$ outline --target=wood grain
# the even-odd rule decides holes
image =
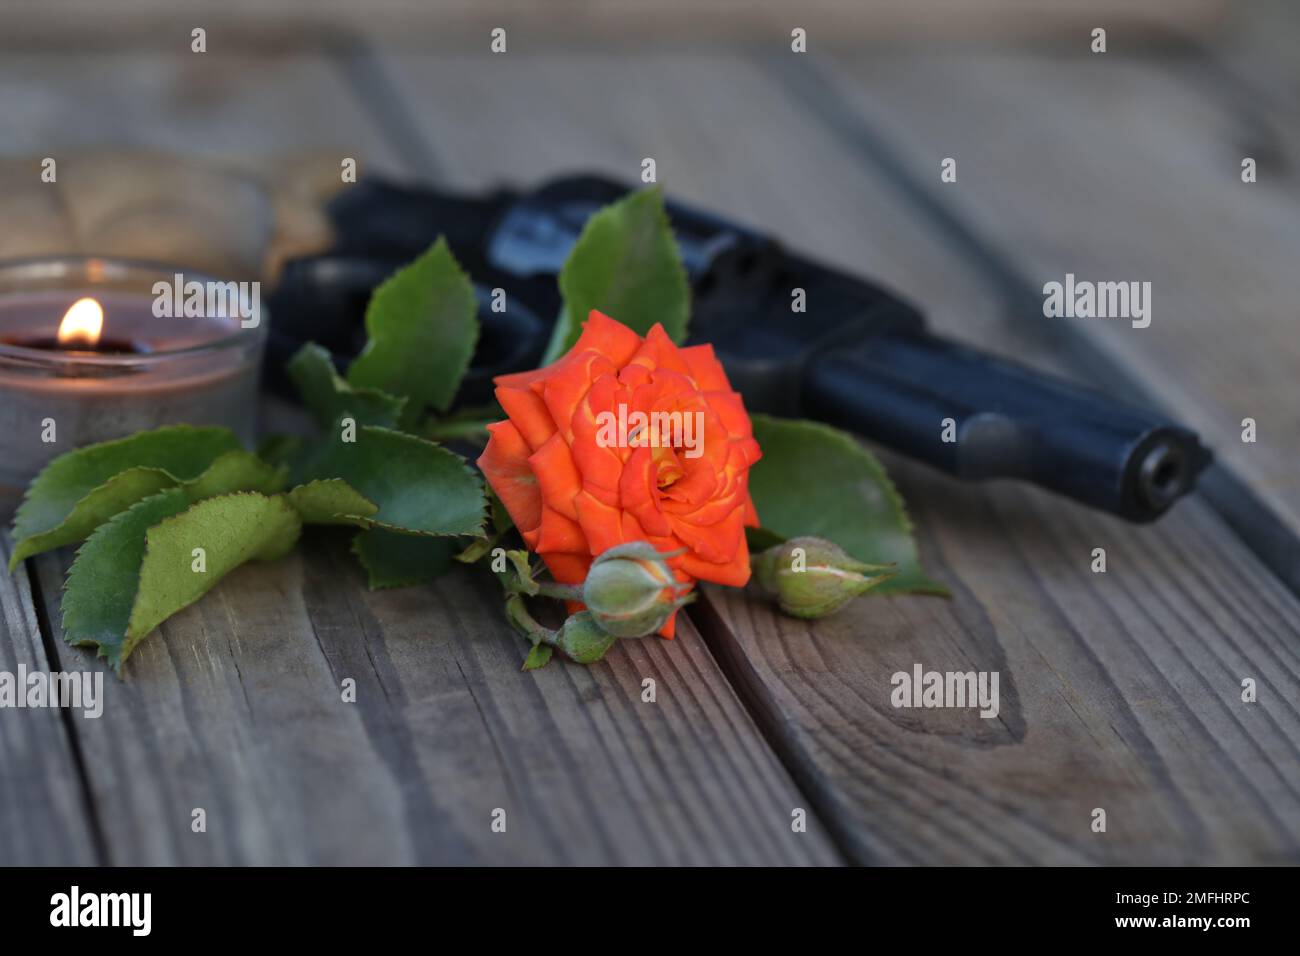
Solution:
[[[1295,652],[1300,606],[1200,499],[1187,499],[1157,525],[1137,528],[1019,486],[971,487],[890,458],[889,464],[913,505],[929,567],[955,590],[952,602],[915,598],[861,600],[839,616],[813,625],[791,621],[736,593],[717,591],[693,614],[733,682],[853,860],[866,863],[1272,862],[1297,859],[1300,831]],[[1001,286],[952,251],[904,190],[880,176],[761,62],[712,54],[567,58],[540,56],[482,65],[471,59],[394,56],[388,61],[402,90],[449,89],[455,107],[426,108],[418,115],[461,186],[484,186],[502,178],[526,181],[565,169],[591,168],[632,180],[644,155],[656,157],[660,178],[674,194],[748,221],[805,251],[888,282],[926,307],[939,330],[1068,375],[1070,361],[1006,320]],[[997,721],[962,711],[893,709],[889,703],[890,675],[920,662],[928,669],[999,670],[1005,705]],[[1240,703],[1240,679],[1253,675],[1269,692],[1253,705]],[[1091,549],[1106,547],[1111,570],[1092,575]],[[1091,832],[1091,810],[1109,811],[1108,833]]]
[[[1295,863],[1300,857],[1300,662],[1295,597],[1259,569],[1218,518],[1203,507],[1181,511],[1176,526],[1161,534],[1091,515],[1040,493],[1002,487],[975,491],[944,477],[890,460],[923,534],[926,565],[953,589],[952,601],[889,597],[860,601],[845,613],[811,625],[771,613],[751,595],[715,590],[701,623],[709,643],[792,765],[855,860],[874,863],[1119,864]],[[918,665],[941,672],[995,671],[1000,674],[1000,713],[988,720],[967,709],[897,709],[891,705],[892,676]],[[1109,565],[1105,575],[1089,570],[1090,548],[1105,543]],[[1243,704],[1241,681],[1249,676],[1259,687],[1259,701]],[[1107,832],[1091,832],[1092,811],[1100,806],[1107,813]]]
[[[791,811],[803,803],[691,628],[674,643],[626,642],[591,669],[562,663],[531,674],[519,671],[525,645],[504,623],[496,582],[467,569],[423,587],[370,593],[340,534],[312,533],[297,554],[277,563],[242,567],[197,604],[170,619],[135,651],[120,682],[110,676],[104,718],[77,729],[95,802],[104,809],[109,860],[117,864],[767,864],[829,863],[837,858],[815,821],[807,834],[791,832]],[[57,593],[67,554],[36,560],[44,594]],[[64,648],[65,666],[93,666],[87,653]],[[194,809],[206,810],[207,832],[191,831]],[[656,681],[656,702],[642,703],[642,681]],[[506,833],[492,832],[493,811],[506,811]],[[356,703],[343,701],[343,681],[355,680]],[[47,608],[57,628],[58,608]]]
[[[833,86],[942,205],[972,223],[994,253],[1012,264],[1034,297],[1006,316],[1005,343],[1031,335],[1020,326],[1056,324],[1062,351],[1083,338],[1101,349],[1100,381],[1150,395],[1197,431],[1219,457],[1294,534],[1300,533],[1300,480],[1294,465],[1300,437],[1300,340],[1294,333],[1300,289],[1294,251],[1300,244],[1300,201],[1294,188],[1300,145],[1293,123],[1267,123],[1265,105],[1227,83],[1206,83],[1206,76],[1221,76],[1213,62],[1184,57],[1158,58],[1149,53],[1038,57],[1029,54],[834,58]],[[1067,272],[1089,280],[1149,281],[1153,286],[1151,327],[1139,330],[1123,320],[1043,318],[1041,289],[1045,281],[1063,280]],[[939,160],[957,158],[958,182],[939,184]],[[1259,161],[1258,183],[1241,182],[1241,160],[1250,155]],[[1256,443],[1241,440],[1245,418],[1258,422]],[[1300,554],[1287,561],[1300,571]]]
[[[92,53],[6,52],[0,71],[5,81],[0,137],[7,154],[61,157],[112,147],[169,151],[242,163],[273,178],[277,156],[326,153],[358,158],[361,170],[394,172],[403,168],[403,158],[391,151],[375,116],[361,102],[334,58],[305,43],[278,54],[265,54],[244,45],[213,45],[206,54],[190,53],[186,42],[170,52],[110,48]],[[297,173],[296,164],[284,161],[279,171],[283,177]]]
[[[73,865],[98,863],[96,816],[85,797],[71,733],[72,727],[95,723],[82,712],[45,708],[12,708],[0,707],[0,866],[31,866],[57,861]],[[0,672],[16,680],[21,666],[26,674],[50,672],[26,568],[21,566],[11,575],[0,572]],[[7,566],[12,547],[8,534],[0,532],[0,565]],[[25,698],[27,687],[18,685]]]

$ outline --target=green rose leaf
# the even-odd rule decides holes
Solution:
[[[397,533],[380,528],[374,528],[357,534],[351,549],[367,572],[369,585],[373,590],[413,585],[433,579],[448,570],[457,551],[463,546],[463,542],[455,538],[417,536]]]
[[[745,529],[747,545],[751,554],[757,554],[785,541],[785,537],[763,527]]]
[[[561,270],[559,284],[564,304],[542,364],[548,364],[566,353],[579,338],[581,326],[592,309],[599,309],[643,336],[658,321],[675,343],[685,340],[689,316],[689,284],[667,216],[661,190],[657,187],[632,194],[600,210],[590,218]]]
[[[379,509],[367,519],[371,525],[409,534],[462,536],[481,536],[486,505],[481,479],[458,455],[432,442],[404,433],[374,426],[361,426],[355,430],[355,441],[344,441],[342,434],[325,438],[307,467],[306,479],[339,479]]]
[[[550,661],[553,655],[554,646],[538,641],[532,647],[524,662],[522,669],[528,671],[542,668]]]
[[[307,408],[323,427],[330,428],[342,417],[352,417],[357,423],[392,427],[397,424],[407,403],[405,398],[392,395],[375,388],[355,387],[337,373],[328,351],[315,343],[306,343],[286,365],[286,371],[298,390]]]
[[[66,580],[62,602],[64,640],[76,646],[99,645],[102,655],[118,666],[130,649],[123,648],[139,583],[139,573],[144,557],[148,528],[183,511],[191,504],[180,489],[170,489],[140,501],[96,529],[79,551]]]
[[[759,537],[770,544],[773,533],[782,539],[810,535],[833,541],[857,560],[874,564],[897,563],[898,574],[876,587],[874,593],[924,593],[946,595],[948,590],[924,574],[903,502],[879,461],[848,434],[820,423],[752,415],[754,432],[764,456],[750,471],[750,490],[765,533]]]
[[[101,524],[136,502],[177,485],[176,480],[162,469],[137,467],[119,473],[92,490],[73,505],[60,522],[43,532],[29,534],[16,541],[8,568],[12,572],[19,562],[31,556],[82,540]],[[23,533],[20,527],[22,516],[21,510],[15,526],[15,537]]]
[[[377,513],[378,507],[341,479],[325,479],[310,482],[292,489],[287,495],[289,503],[297,510],[304,524],[332,524],[368,527],[372,524],[371,518]]]
[[[209,468],[192,481],[182,481],[179,486],[184,489],[192,503],[209,497],[243,491],[251,491],[269,495],[282,491],[287,481],[288,471],[286,467],[269,464],[253,453],[241,450],[225,453],[216,459]]]
[[[490,487],[487,490],[489,501],[489,511],[491,526],[498,536],[505,534],[515,527],[514,522],[504,504]]]
[[[455,557],[457,561],[468,564],[475,563],[494,550],[501,540],[514,526],[513,521],[501,500],[489,486],[486,490],[489,503],[489,513],[488,530],[483,537],[473,539],[465,549]]]
[[[380,390],[410,399],[402,423],[410,425],[429,405],[442,412],[449,407],[473,355],[478,335],[477,304],[472,282],[458,264],[444,238],[439,238],[429,250],[381,284],[373,294],[366,311],[367,346],[349,368],[347,379],[353,386]]]
[[[424,437],[439,442],[462,441],[469,442],[479,446],[485,445],[488,437],[487,427],[507,417],[499,405],[494,401],[489,404],[462,408],[429,422],[422,433]]]
[[[270,494],[283,490],[288,469],[273,467],[247,451],[237,450],[223,453],[198,477],[190,481],[180,481],[162,469],[147,467],[128,468],[93,490],[78,502],[60,524],[46,532],[26,538],[16,545],[11,561],[11,570],[17,561],[29,556],[83,540],[98,526],[136,502],[167,488],[181,488],[191,502],[215,495],[243,491],[255,491]]]
[[[274,560],[293,548],[302,527],[298,514],[283,496],[270,497],[256,493],[234,493],[191,503],[183,488],[171,488],[136,503],[96,529],[81,548],[68,575],[62,603],[65,641],[78,646],[94,645],[118,672],[133,649],[166,618],[197,600],[231,570],[249,560]]]
[[[486,536],[472,539],[468,545],[459,553],[455,555],[455,560],[465,564],[473,564],[480,560],[492,550],[497,545],[500,535],[494,533]]]
[[[15,547],[10,562],[10,571],[26,557],[82,540],[100,524],[142,499],[170,487],[184,486],[191,500],[237,490],[277,491],[283,485],[284,473],[239,448],[238,440],[228,429],[169,426],[118,440],[93,445],[64,454],[50,463],[32,483],[16,516],[14,526]]]
[[[274,466],[283,466],[291,471],[303,457],[310,443],[308,439],[301,435],[273,434],[264,438],[257,447],[256,454],[264,461]]]

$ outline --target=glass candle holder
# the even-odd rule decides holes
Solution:
[[[255,321],[223,308],[176,316],[170,301],[158,308],[163,287],[229,290],[246,287],[163,266],[102,258],[64,257],[0,262],[0,502],[11,499],[55,456],[76,448],[168,424],[221,425],[232,429],[247,446],[254,440],[259,376],[266,331],[257,291]],[[79,312],[103,313],[102,331],[59,343],[60,324],[76,302]],[[80,300],[90,298],[101,308],[83,309]],[[183,304],[180,290],[173,301]]]

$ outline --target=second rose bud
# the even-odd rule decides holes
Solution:
[[[817,618],[833,613],[854,598],[867,592],[895,575],[898,568],[894,565],[869,564],[857,561],[832,542],[814,537],[798,537],[767,549],[756,557],[753,564],[754,575],[762,588],[777,601],[783,613],[802,618]]]

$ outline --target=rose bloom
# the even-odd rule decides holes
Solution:
[[[490,440],[478,463],[531,550],[539,553],[557,582],[580,585],[596,555],[625,542],[647,540],[661,552],[682,551],[668,560],[678,580],[687,585],[699,580],[743,587],[751,575],[744,528],[759,523],[748,489],[748,469],[761,455],[740,395],[733,391],[709,344],[679,349],[657,323],[645,337],[593,309],[575,346],[559,361],[538,370],[498,377],[496,395],[509,420],[489,425]],[[642,412],[660,427],[627,429],[626,441],[609,441],[622,404],[627,420]],[[669,419],[685,422],[702,422],[702,434],[663,426]],[[659,633],[671,639],[675,620],[671,618]],[[690,447],[670,445],[685,434]]]

